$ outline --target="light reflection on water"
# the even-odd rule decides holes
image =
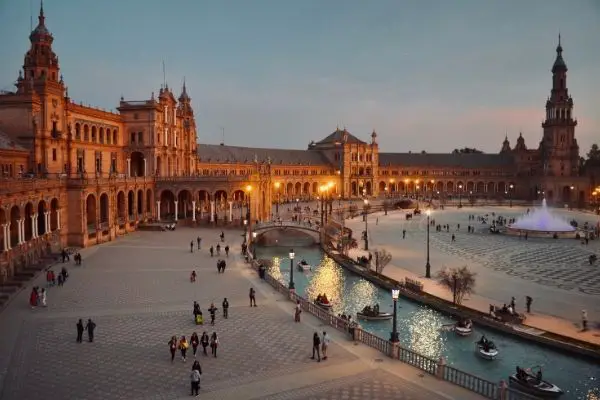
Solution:
[[[448,364],[494,382],[504,379],[513,372],[517,365],[527,367],[542,365],[545,370],[544,375],[559,386],[565,391],[564,399],[600,400],[599,391],[600,366],[520,340],[514,337],[504,335],[475,326],[474,334],[470,337],[457,337],[453,332],[441,332],[440,327],[453,321],[440,313],[421,305],[405,300],[401,297],[398,301],[398,318],[397,327],[402,345],[437,360],[442,354],[447,360]],[[356,312],[362,310],[364,306],[378,304],[383,312],[393,312],[393,302],[389,291],[381,289],[367,281],[348,272],[323,255],[318,247],[296,247],[296,257],[294,265],[304,258],[313,267],[313,271],[304,273],[294,269],[294,279],[298,294],[313,300],[318,294],[326,293],[334,306],[332,311],[336,314],[348,314],[356,318]],[[268,273],[286,285],[290,277],[290,261],[287,257],[288,247],[258,248],[258,258],[271,258],[274,264]],[[500,351],[500,357],[492,362],[476,357],[474,343],[483,334],[494,341]],[[388,340],[392,329],[392,320],[375,322],[359,321],[366,330]]]

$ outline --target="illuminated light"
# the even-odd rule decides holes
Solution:
[[[369,203],[369,200],[368,199],[364,199],[364,203],[366,207]]]
[[[329,188],[331,188],[335,185],[334,184],[333,182],[329,182],[328,184]]]
[[[293,260],[295,256],[295,253],[293,249],[290,249],[289,256],[290,260]]]
[[[392,289],[392,296],[393,300],[398,300],[400,291],[399,289]]]
[[[248,224],[248,220],[244,219],[244,221],[243,222],[245,226]]]
[[[254,239],[257,237],[257,233],[256,232],[252,232],[252,235]]]
[[[427,216],[430,216],[431,214],[431,209],[427,209],[425,212]]]
[[[275,185],[276,188],[279,189],[281,184],[279,183],[281,182],[276,182]]]
[[[252,186],[251,185],[247,185],[246,187],[246,191],[250,192],[252,190]]]

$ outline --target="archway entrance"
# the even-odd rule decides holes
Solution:
[[[129,221],[134,221],[135,219],[134,213],[135,207],[135,197],[134,193],[131,189],[128,193],[127,200],[128,198],[127,205],[127,210]]]
[[[126,212],[126,204],[125,195],[123,191],[119,191],[117,195],[117,211],[118,223],[119,225],[123,225],[125,224]]]
[[[170,220],[174,220],[175,214],[174,215],[175,205],[175,197],[173,193],[169,190],[162,190],[160,197],[160,219]]]
[[[146,175],[145,166],[145,159],[143,153],[139,152],[140,151],[136,151],[131,153],[130,160],[130,176],[135,177],[141,177]]]
[[[58,222],[58,206],[59,204],[58,199],[54,198],[51,202],[50,211],[51,212],[50,217],[50,227],[51,231],[53,231],[59,229]]]
[[[10,214],[10,246],[13,247],[17,246],[19,243],[19,230],[20,230],[19,226],[21,218],[21,212],[18,206],[12,206]]]
[[[139,189],[137,193],[137,213],[138,215],[142,215],[144,211],[143,212],[144,197],[143,190]]]
[[[100,229],[103,230],[108,230],[109,224],[109,199],[107,194],[103,193],[100,197]]]
[[[188,215],[192,215],[191,209],[192,207],[192,197],[191,193],[187,190],[181,190],[178,194],[178,201],[177,208],[178,218],[182,218],[184,219],[188,217]]]
[[[89,194],[86,200],[86,222],[88,234],[91,235],[96,233],[96,228],[97,222],[96,215],[97,209],[96,202],[96,198],[94,194]]]
[[[7,218],[6,212],[5,212],[4,208],[0,208],[0,225],[3,229],[0,230],[0,249],[5,252],[8,248],[9,242],[8,244],[9,238],[10,237],[6,237],[5,234],[4,225],[8,223]],[[5,245],[5,241],[7,242]]]
[[[26,242],[32,239],[33,235],[33,228],[32,224],[33,216],[34,211],[33,206],[31,203],[27,203],[26,207],[25,208],[25,217],[24,236],[24,241]]]
[[[215,200],[215,219],[223,220],[227,218],[228,208],[228,204],[227,202],[228,196],[225,190],[221,190],[216,191],[214,196]]]
[[[47,206],[46,202],[42,200],[38,203],[37,212],[38,217],[37,218],[37,232],[38,236],[41,236],[48,232],[48,228],[46,225],[46,218]]]

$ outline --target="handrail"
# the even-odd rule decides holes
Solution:
[[[329,311],[300,296],[293,290],[288,289],[285,285],[265,270],[264,280],[280,293],[295,302],[299,301],[301,309],[313,315],[330,326],[344,332],[349,332],[355,341],[360,342],[383,353],[388,356],[410,365],[438,378],[478,394],[486,398],[494,400],[535,400],[535,397],[510,389],[504,382],[496,383],[462,371],[446,364],[443,358],[437,361],[405,347],[397,343],[393,343],[358,327],[351,327],[347,321],[336,316]],[[259,270],[260,262],[252,259],[252,254],[248,252],[251,268]]]

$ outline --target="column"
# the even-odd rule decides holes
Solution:
[[[57,229],[58,231],[61,227],[61,209],[56,209],[57,219]]]
[[[21,219],[17,221],[18,223],[18,244],[20,244],[24,243],[24,223],[25,223],[24,219]]]
[[[11,249],[12,247],[11,239],[10,234],[11,223],[10,222],[6,224],[6,231],[7,245],[6,249]]]
[[[51,231],[51,211],[46,211],[45,213],[46,215],[45,233],[50,233]]]
[[[178,201],[176,200],[174,201],[175,211],[175,221],[178,221]]]
[[[210,222],[214,222],[215,205],[215,201],[214,200],[210,202]]]
[[[145,177],[147,174],[147,160],[148,159],[144,158],[144,170],[143,172]]]
[[[130,158],[127,158],[127,167],[126,176],[128,177],[132,176],[130,175],[130,171],[131,159]]]
[[[192,201],[192,213],[193,221],[196,221],[196,202],[194,201]]]
[[[183,207],[184,219],[187,219],[187,200],[184,200],[183,203]]]
[[[37,222],[39,215],[40,214],[34,213],[31,217],[31,223],[32,235],[32,239],[34,239],[38,236],[37,231]]]
[[[4,224],[2,225],[3,231],[3,250],[7,250],[9,249],[8,242],[9,237],[7,236],[9,235],[8,224]]]
[[[161,201],[157,201],[156,203],[157,203],[156,209],[157,221],[160,221],[160,207]]]
[[[232,222],[233,220],[233,201],[229,201],[229,222]]]

